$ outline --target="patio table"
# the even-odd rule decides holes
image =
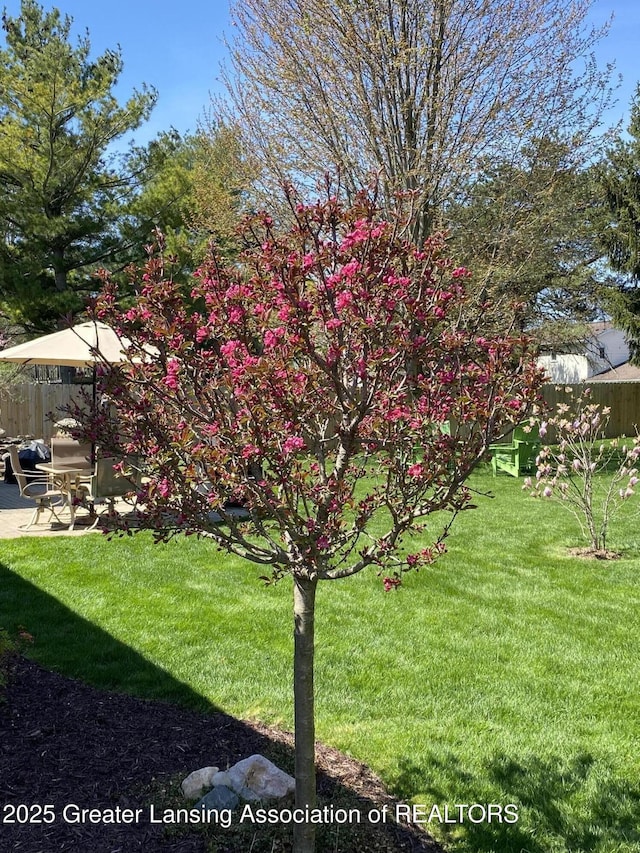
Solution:
[[[69,509],[70,517],[70,523],[68,529],[73,530],[75,522],[76,507],[75,502],[76,494],[82,479],[88,479],[91,475],[91,469],[87,467],[67,466],[51,463],[41,463],[36,466],[38,470],[45,472],[49,475],[54,485],[60,492],[62,496],[64,505]]]

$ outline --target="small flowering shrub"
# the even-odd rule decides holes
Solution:
[[[591,402],[591,391],[587,389],[574,399],[570,387],[566,391],[569,401],[558,405],[554,416],[540,423],[539,429],[541,438],[553,427],[556,435],[556,445],[543,447],[537,459],[537,470],[535,482],[527,477],[523,489],[533,489],[532,494],[556,501],[572,513],[579,523],[583,534],[594,551],[606,550],[608,532],[611,520],[621,507],[633,497],[639,480],[637,467],[640,456],[640,438],[625,442],[617,439],[610,441],[603,440],[611,409]]]
[[[364,194],[347,210],[334,197],[308,207],[291,198],[295,227],[281,234],[267,213],[248,221],[243,235],[248,249],[232,268],[213,252],[194,276],[188,294],[170,276],[170,264],[160,251],[151,251],[145,269],[129,271],[139,298],[123,315],[109,275],[96,313],[131,343],[131,360],[112,368],[104,364],[104,388],[117,419],[100,410],[86,427],[85,435],[113,454],[139,454],[145,461],[145,480],[139,495],[140,527],[152,528],[160,541],[179,533],[206,535],[221,548],[261,565],[267,581],[291,578],[294,603],[294,699],[297,806],[313,805],[315,796],[313,693],[314,616],[316,584],[344,579],[370,567],[380,574],[386,591],[397,589],[403,573],[431,564],[444,549],[445,536],[456,514],[471,507],[467,479],[493,441],[532,413],[542,379],[527,340],[517,332],[487,338],[482,332],[490,304],[475,312],[467,287],[470,273],[445,257],[443,239],[436,235],[418,247],[407,241],[401,216],[383,221],[373,199]],[[294,851],[312,850],[312,825],[295,829]],[[231,503],[245,507],[245,518],[230,510]]]

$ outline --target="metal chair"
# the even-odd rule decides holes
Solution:
[[[50,446],[51,452],[51,461],[54,466],[58,466],[87,469],[87,477],[92,473],[92,447],[91,443],[79,441],[70,437],[55,436],[51,440]]]
[[[55,517],[60,523],[64,523],[57,514],[56,509],[57,503],[63,504],[63,495],[59,490],[52,488],[49,482],[43,478],[43,473],[24,471],[21,465],[18,449],[14,444],[9,449],[12,469],[19,487],[21,497],[34,501],[36,505],[33,515],[28,524],[21,527],[21,529],[27,530],[37,523],[41,514],[47,509],[50,513],[48,521]]]
[[[113,467],[123,460],[112,457],[103,457],[98,455],[96,459],[94,474],[86,481],[81,482],[78,493],[84,505],[89,505],[91,515],[96,517],[93,526],[97,525],[101,515],[113,515],[115,511],[115,502],[117,498],[122,498],[134,492],[139,488],[141,476],[139,469],[139,460],[137,456],[130,456],[125,459],[126,467],[124,471],[117,470]],[[104,502],[107,508],[101,513],[97,513],[94,505],[99,502]]]

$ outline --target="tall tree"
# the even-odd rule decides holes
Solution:
[[[81,294],[92,287],[86,272],[97,263],[116,258],[121,246],[117,226],[123,199],[136,190],[140,176],[127,170],[110,146],[147,119],[156,99],[155,92],[142,86],[121,107],[112,92],[124,65],[119,51],[111,50],[92,60],[88,35],[78,39],[76,46],[70,43],[71,18],[54,9],[46,12],[33,0],[23,0],[19,17],[2,16],[6,47],[0,51],[1,84],[0,93],[0,303],[9,319],[31,329],[46,329],[68,310],[78,309]]]
[[[193,136],[182,137],[177,131],[171,130],[160,134],[145,146],[133,146],[129,152],[126,161],[130,173],[140,176],[140,188],[119,211],[118,230],[122,243],[122,256],[130,258],[132,253],[136,262],[142,261],[144,256],[143,247],[149,243],[155,229],[160,229],[165,237],[168,250],[176,259],[178,271],[191,272],[195,267],[196,246],[199,241],[191,222],[192,213],[198,138]],[[131,253],[126,252],[126,247],[131,247]]]
[[[593,168],[579,168],[566,144],[551,137],[534,141],[515,155],[492,158],[481,162],[477,173],[446,207],[445,212],[449,223],[451,250],[462,263],[473,265],[475,282],[479,290],[490,291],[493,298],[503,300],[506,311],[510,302],[519,301],[517,312],[521,326],[534,331],[540,342],[549,345],[563,345],[584,332],[584,324],[594,318],[604,276],[601,267],[602,248],[598,243],[598,231],[602,211]]]
[[[608,152],[599,172],[599,176],[607,215],[607,222],[601,233],[602,241],[612,268],[618,275],[613,286],[608,289],[608,306],[617,325],[627,333],[633,363],[640,365],[640,85],[638,85],[631,107],[631,116],[627,134],[619,138],[616,143]]]
[[[198,308],[186,304],[161,255],[148,259],[139,300],[124,316],[113,308],[117,296],[108,285],[98,311],[131,342],[130,361],[112,370],[105,364],[106,391],[117,419],[100,410],[91,423],[87,410],[75,414],[108,453],[144,455],[147,478],[139,494],[139,522],[163,541],[183,531],[206,535],[219,547],[261,565],[268,582],[287,578],[292,586],[294,613],[294,688],[296,804],[302,809],[316,806],[314,751],[314,619],[317,588],[371,568],[383,574],[388,589],[398,585],[402,573],[432,562],[444,548],[444,539],[455,514],[470,507],[466,480],[492,440],[529,415],[542,378],[520,333],[485,338],[475,325],[462,322],[469,272],[449,262],[437,238],[417,247],[402,237],[404,222],[383,220],[373,200],[362,196],[347,210],[334,198],[312,206],[292,203],[293,229],[281,234],[266,213],[249,222],[244,233],[250,249],[231,267],[212,254],[193,279],[191,294]],[[313,851],[314,816],[294,828],[294,851]],[[232,501],[245,507],[244,518],[229,507]]]
[[[251,184],[251,161],[243,155],[236,129],[220,124],[216,124],[193,135],[182,137],[174,131],[162,133],[146,147],[133,149],[128,160],[132,172],[147,176],[144,185],[127,206],[122,209],[119,229],[124,244],[140,248],[147,244],[154,229],[162,231],[167,255],[173,256],[176,263],[173,274],[186,278],[203,260],[212,241],[225,256],[230,258],[238,251],[237,230],[249,202],[247,190]]]
[[[191,200],[189,205],[191,225],[200,237],[201,245],[212,240],[228,257],[238,250],[237,229],[243,216],[249,212],[252,198],[251,187],[256,175],[257,167],[252,157],[243,148],[238,126],[225,124],[219,120],[212,120],[195,138],[194,162]]]
[[[568,147],[578,162],[588,155],[602,106],[609,100],[609,70],[600,73],[590,53],[607,28],[590,28],[585,22],[593,0],[511,0],[502,4],[489,0],[340,0],[329,3],[310,3],[302,0],[238,0],[231,5],[236,37],[232,44],[232,67],[226,77],[231,106],[253,153],[261,160],[264,179],[292,176],[297,183],[304,177],[313,187],[328,169],[339,170],[344,189],[350,197],[367,182],[370,173],[381,173],[389,206],[398,191],[414,193],[413,236],[418,242],[446,222],[442,209],[457,189],[476,174],[480,162],[518,152],[532,140],[553,136]]]

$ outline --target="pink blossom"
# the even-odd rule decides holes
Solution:
[[[242,458],[247,459],[260,455],[260,450],[256,445],[248,444],[242,450]]]
[[[176,391],[179,386],[178,379],[177,377],[180,370],[180,362],[176,359],[171,359],[167,365],[167,374],[163,380],[166,387]]]
[[[228,341],[221,345],[220,350],[223,355],[227,356],[232,355],[239,346],[241,346],[241,341],[234,339]]]
[[[282,449],[283,453],[286,455],[302,450],[305,446],[304,440],[299,436],[289,436],[283,444]]]
[[[463,267],[459,267],[454,269],[451,274],[453,279],[463,278],[467,278],[471,276],[471,272],[467,268]]]
[[[278,337],[273,330],[270,329],[265,332],[264,339],[264,345],[265,349],[271,349],[275,347],[278,343]]]
[[[170,496],[172,491],[172,487],[170,482],[167,478],[163,478],[163,479],[159,481],[157,488],[159,493],[162,497],[166,499]]]
[[[353,294],[349,291],[346,290],[342,291],[336,296],[335,303],[336,310],[341,311],[345,308],[352,304],[353,300]]]
[[[409,416],[409,411],[406,406],[397,405],[391,408],[387,414],[387,420],[392,421],[398,421]]]
[[[354,276],[358,273],[361,268],[361,264],[356,258],[352,258],[348,263],[343,266],[342,270],[342,274],[344,278],[350,278]]]
[[[245,311],[239,306],[232,306],[229,310],[228,314],[228,318],[231,323],[237,324],[242,322],[245,316]]]

